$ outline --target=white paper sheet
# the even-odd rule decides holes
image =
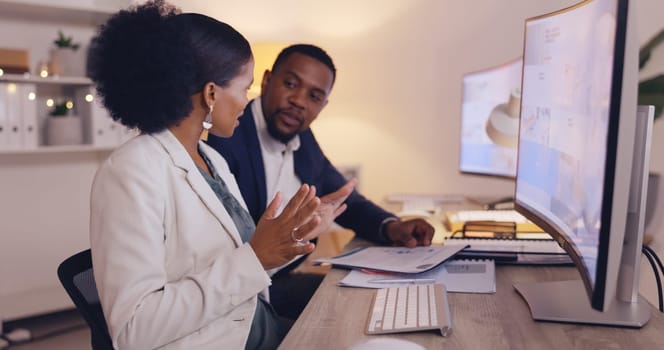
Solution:
[[[495,272],[495,265],[493,260],[451,260],[429,271],[415,274],[395,273],[380,272],[361,270],[353,270],[343,279],[339,282],[340,286],[368,288],[382,288],[403,286],[422,283],[443,283],[449,292],[472,293],[496,293]]]
[[[323,258],[313,261],[316,263],[330,263],[337,266],[353,268],[365,268],[375,270],[406,273],[418,273],[430,270],[453,256],[465,247],[461,245],[451,245],[449,246],[435,246],[410,248],[402,247],[386,247],[376,246],[361,248],[339,256],[331,258]]]

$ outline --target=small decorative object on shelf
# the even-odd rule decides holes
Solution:
[[[48,71],[50,75],[83,76],[85,75],[85,54],[79,50],[81,44],[73,42],[73,37],[65,35],[62,31],[58,31],[58,36],[54,41],[55,47],[51,50],[49,63],[48,66]]]
[[[59,48],[69,48],[75,51],[80,47],[80,43],[75,43],[74,44],[73,39],[70,35],[69,37],[65,36],[63,32],[60,29],[58,32],[58,37],[55,41],[54,39],[54,44]]]
[[[70,99],[63,102],[55,104],[46,123],[46,141],[48,145],[77,145],[83,143],[82,121],[79,116],[71,114],[73,107],[73,103]]]
[[[37,67],[37,72],[39,77],[45,78],[49,76],[49,70],[48,63],[41,61],[40,61]]]
[[[22,49],[18,49],[0,48],[0,68],[4,74],[21,74],[29,71],[29,54],[27,50]]]

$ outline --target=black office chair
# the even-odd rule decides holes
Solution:
[[[82,315],[89,326],[91,331],[91,337],[92,349],[97,350],[113,350],[112,342],[107,327],[101,306],[93,274],[91,255],[90,248],[74,255],[62,262],[58,268],[58,276],[62,284],[78,310]]]

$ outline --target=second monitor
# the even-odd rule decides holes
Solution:
[[[518,58],[501,65],[470,73],[465,74],[463,78],[463,88],[460,151],[460,158],[459,167],[461,172],[465,173],[514,178],[516,171],[517,138],[518,134],[520,101],[520,93],[522,66],[522,59]]]

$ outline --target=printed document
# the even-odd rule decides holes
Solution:
[[[435,246],[410,248],[404,247],[389,247],[375,246],[362,248],[331,258],[323,258],[313,261],[316,263],[330,263],[336,266],[351,268],[362,268],[383,271],[407,273],[417,273],[429,270],[441,264],[466,247],[462,245],[448,245],[444,246]]]

